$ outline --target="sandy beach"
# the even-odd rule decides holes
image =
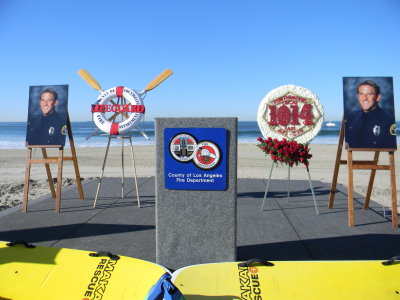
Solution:
[[[25,175],[25,169],[27,149],[0,149],[0,210],[19,204],[22,200]],[[238,178],[268,178],[272,161],[254,144],[239,144],[238,151]],[[313,156],[310,162],[310,172],[312,180],[319,180],[331,184],[337,149],[337,145],[311,145],[311,152]],[[76,148],[81,178],[88,179],[100,176],[106,148]],[[135,146],[134,148],[137,176],[142,177],[155,176],[155,146]],[[31,200],[49,192],[46,173],[43,165],[33,165],[31,169],[31,175],[29,199]],[[372,198],[373,200],[386,206],[390,206],[390,179],[388,171],[377,171]],[[109,152],[104,176],[111,177],[122,177],[122,164],[121,147],[111,147]],[[355,170],[354,175],[354,182],[355,192],[365,195],[368,183],[370,171],[366,170]],[[63,170],[63,185],[67,186],[74,183],[75,174],[72,162],[65,160]],[[133,168],[130,147],[124,147],[124,163],[125,177],[132,177],[134,173]],[[307,179],[306,168],[302,165],[292,167],[290,175],[292,180]],[[288,167],[280,165],[273,170],[272,179],[286,179],[288,175]],[[339,172],[338,183],[347,186],[347,166],[341,165]],[[356,152],[352,159],[372,159],[373,153]],[[388,164],[388,153],[382,153],[379,162],[381,164]],[[57,176],[57,166],[51,165],[53,178]],[[34,158],[41,158],[41,150],[34,150]],[[396,171],[396,182],[398,188],[400,173],[397,166]],[[57,155],[57,150],[49,149],[48,155],[53,156]],[[395,153],[395,165],[400,166],[399,156]],[[70,150],[66,148],[64,156],[70,156]],[[347,152],[343,150],[342,159],[344,159]],[[399,200],[400,193],[396,193]]]

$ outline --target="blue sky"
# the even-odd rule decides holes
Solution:
[[[394,76],[396,119],[400,116],[398,98],[400,90],[400,0],[274,1],[261,0],[235,1],[215,0],[91,1],[40,1],[0,0],[0,102],[1,106],[0,121],[27,121],[29,85],[69,84],[69,112],[71,121],[91,121],[90,105],[94,103],[99,93],[87,85],[76,73],[84,67],[96,78],[104,90],[121,84],[140,91],[156,76],[168,67],[175,73],[145,97],[146,121],[156,117],[195,117],[199,116],[238,117],[240,121],[255,120],[260,101],[271,90],[282,85],[293,84],[305,87],[317,94],[323,104],[326,120],[340,120],[343,112],[342,76]]]

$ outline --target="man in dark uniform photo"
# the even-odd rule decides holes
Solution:
[[[53,88],[48,88],[40,93],[40,106],[41,114],[36,117],[29,116],[28,121],[26,142],[27,140],[27,145],[56,145],[65,146],[66,129],[67,131],[66,122],[66,116],[62,116],[56,111],[56,107],[58,104],[58,94]]]
[[[377,83],[371,80],[366,80],[357,85],[357,98],[360,108],[350,111],[345,118],[345,133],[346,147],[355,148],[383,148],[396,149],[396,127],[394,115],[383,110],[379,105],[381,98],[380,88]]]

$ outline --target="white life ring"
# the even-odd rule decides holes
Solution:
[[[117,135],[122,134],[132,129],[143,118],[144,114],[144,108],[143,101],[139,95],[133,90],[126,87],[120,86],[118,87],[110,88],[102,93],[97,99],[96,103],[92,107],[92,112],[93,120],[98,128],[104,132],[108,134]],[[129,106],[140,107],[139,112],[131,112],[130,116],[127,119],[120,123],[116,123],[108,120],[105,114],[106,111],[97,109],[97,110],[93,107],[102,107],[99,105],[105,105],[113,99],[122,97],[128,100],[130,105]],[[112,112],[118,112],[121,110],[112,110]],[[120,106],[115,106],[119,109]]]

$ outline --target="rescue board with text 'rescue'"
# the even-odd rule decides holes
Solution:
[[[216,263],[187,266],[176,271],[171,275],[168,270],[161,266],[150,262],[104,252],[94,252],[61,248],[35,246],[24,242],[0,242],[0,300],[11,299],[75,299],[82,300],[101,299],[188,300],[211,299],[250,299],[254,300],[269,299],[317,299],[332,300],[346,299],[353,300],[362,299],[381,300],[400,299],[400,256],[394,257],[386,261],[277,261],[272,262],[253,260],[245,262]]]
[[[165,286],[170,277],[169,271],[157,264],[137,259],[100,252],[95,253],[88,251],[75,250],[62,248],[42,247],[20,242],[12,243],[0,242],[0,299],[31,299],[76,299],[80,300],[101,299],[157,299],[150,295],[154,288],[160,286]]]
[[[172,282],[182,293],[187,300],[202,299],[250,299],[254,300],[269,299],[325,299],[347,299],[351,300],[362,299],[369,299],[373,300],[382,299],[400,299],[400,263],[394,260],[382,265],[382,261],[285,261],[269,262],[265,265],[258,263],[220,263],[195,265],[179,269],[173,273]]]

